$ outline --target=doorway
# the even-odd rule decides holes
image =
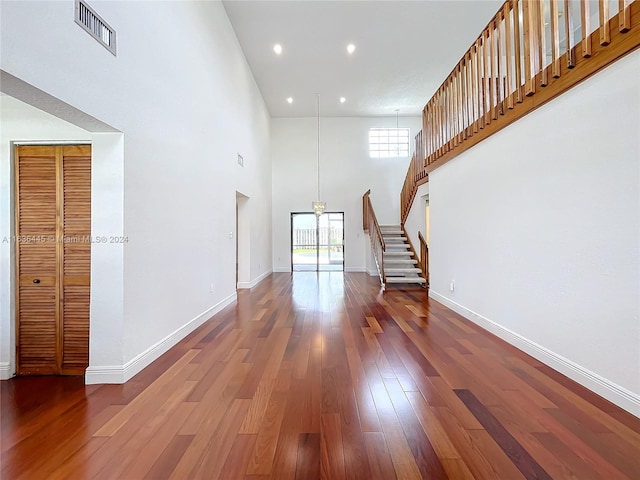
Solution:
[[[249,197],[237,191],[236,192],[236,229],[235,233],[236,245],[236,289],[246,288],[250,288],[251,260],[250,235],[251,224],[249,202]]]
[[[430,245],[430,212],[429,199],[429,195],[424,196],[425,204],[425,239],[427,243],[427,245]]]
[[[291,214],[291,259],[292,271],[344,271],[344,212],[330,212],[317,216],[313,213],[301,212]]]
[[[15,150],[15,236],[16,294],[16,370],[18,375],[40,375],[44,374],[83,375],[89,360],[89,322],[91,247],[92,241],[109,242],[107,237],[91,239],[91,145],[18,145]]]

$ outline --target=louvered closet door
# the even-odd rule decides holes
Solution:
[[[89,146],[19,146],[16,150],[16,254],[19,285],[17,296],[17,369],[19,375],[40,374],[83,374],[88,362],[90,275],[90,177],[91,151]]]
[[[16,252],[19,283],[17,295],[17,313],[18,317],[17,332],[17,360],[18,374],[50,374],[57,373],[57,300],[58,296],[57,287],[57,244],[55,240],[57,230],[57,170],[56,147],[45,147],[19,146],[17,150],[17,205]]]
[[[83,374],[88,364],[89,332],[90,269],[91,249],[90,237],[91,233],[91,151],[89,146],[64,146],[62,160],[63,197],[62,222],[63,241],[62,246],[61,316],[62,320],[61,357],[61,374]]]

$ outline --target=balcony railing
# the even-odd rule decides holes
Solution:
[[[401,195],[401,221],[405,221],[419,185],[427,181],[429,172],[582,81],[640,46],[640,2],[632,0],[600,0],[594,3],[587,0],[507,0],[483,30],[423,109],[422,115],[423,125],[415,140],[415,152],[410,163]]]

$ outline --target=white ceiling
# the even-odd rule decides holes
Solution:
[[[297,0],[283,1],[259,0],[223,0],[224,6],[271,115],[275,117],[316,116],[316,94],[321,93],[321,116],[377,116],[394,115],[397,108],[401,116],[419,115],[425,104],[502,4],[503,0],[442,0],[330,1]],[[273,46],[279,42],[284,49],[280,57],[274,53]],[[355,54],[348,55],[345,48],[350,42],[356,45]],[[294,103],[287,104],[286,97],[293,97]],[[340,96],[347,98],[344,104],[339,103]]]

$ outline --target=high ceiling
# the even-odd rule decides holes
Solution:
[[[502,4],[502,0],[456,0],[318,1],[223,0],[224,6],[272,117],[316,116],[316,93],[321,94],[321,116],[378,116],[395,115],[398,108],[400,116],[419,115],[424,105]],[[347,46],[351,42],[356,48],[353,54],[347,54]],[[273,49],[275,44],[282,45],[282,53],[278,56]],[[290,105],[286,100],[289,96],[294,100]],[[339,97],[345,97],[346,101],[340,104]]]

